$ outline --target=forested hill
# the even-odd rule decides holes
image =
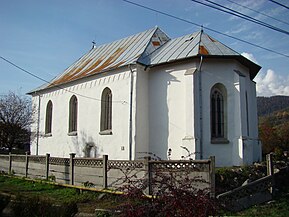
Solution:
[[[289,96],[273,96],[271,97],[257,97],[257,101],[258,115],[259,117],[271,114],[277,111],[283,110],[287,108],[289,108]]]
[[[274,96],[270,97],[258,97],[257,101],[259,120],[259,137],[262,142],[262,151],[264,155],[273,151],[276,153],[283,153],[283,151],[289,151],[289,136],[288,138],[289,132],[289,96]]]

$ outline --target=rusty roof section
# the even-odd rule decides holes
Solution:
[[[133,63],[141,56],[145,53],[147,55],[149,54],[169,40],[169,37],[157,27],[145,31],[107,44],[96,47],[92,48],[92,49],[64,71],[61,75],[52,80],[50,84],[43,88],[44,87],[40,88],[43,89],[77,80],[88,76],[96,74],[113,69]]]

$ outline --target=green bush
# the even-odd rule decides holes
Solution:
[[[236,167],[220,168],[216,170],[215,178],[216,182],[216,192],[217,194],[225,192],[241,186],[248,179],[250,183],[251,182],[260,178],[266,176],[266,167],[265,163],[253,165],[250,166]]]

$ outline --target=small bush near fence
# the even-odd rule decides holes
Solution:
[[[252,165],[239,167],[217,168],[215,173],[216,191],[216,195],[229,191],[241,186],[246,181],[249,183],[253,181],[257,180],[267,175],[267,168],[266,161],[261,162]],[[289,168],[289,156],[283,154],[283,155],[273,153],[273,157],[274,167],[275,172],[280,170],[284,170],[284,168]],[[285,185],[289,182],[283,176],[289,176],[289,173],[282,173],[280,174],[276,174],[276,184],[280,187]]]
[[[216,194],[224,193],[225,192],[236,188],[242,186],[242,184],[246,181],[251,182],[266,176],[267,167],[266,166],[266,162],[261,162],[263,163],[258,163],[249,166],[237,167],[221,168],[217,169],[215,174],[216,188]]]
[[[133,179],[127,178],[127,184],[118,189],[126,193],[122,196],[126,202],[117,208],[120,212],[120,216],[129,217],[156,216],[181,216],[186,217],[197,216],[199,217],[213,215],[217,215],[218,206],[215,199],[210,196],[210,189],[201,189],[197,187],[199,183],[205,182],[204,180],[198,177],[193,178],[189,176],[190,173],[183,172],[182,175],[170,172],[166,173],[159,172],[150,180],[151,184],[159,187],[154,188],[153,197],[148,199],[144,193],[144,192],[147,187],[148,179]]]

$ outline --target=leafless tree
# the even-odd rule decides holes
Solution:
[[[34,110],[31,106],[31,102],[29,98],[25,96],[19,95],[14,92],[10,91],[9,93],[0,97],[0,147],[7,148],[11,152],[14,147],[21,148],[25,144],[30,143],[30,126],[34,119],[32,119]]]

